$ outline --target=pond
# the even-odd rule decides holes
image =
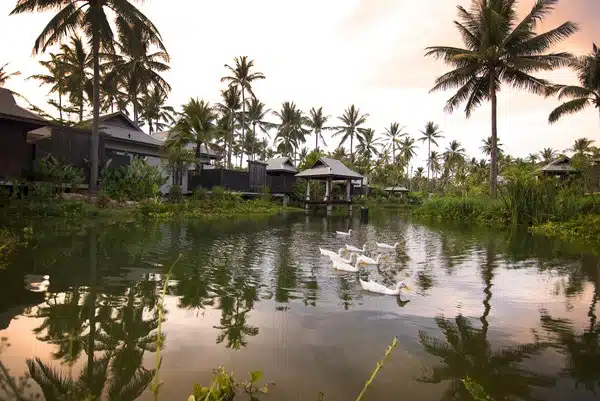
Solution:
[[[65,399],[67,388],[85,388],[110,400],[153,399],[148,386],[156,356],[157,307],[168,269],[181,253],[167,286],[162,357],[160,400],[186,400],[196,383],[208,384],[213,368],[222,365],[244,379],[249,371],[261,369],[266,380],[276,382],[267,400],[316,400],[320,391],[326,400],[354,400],[394,336],[400,342],[366,394],[365,400],[470,400],[460,380],[468,376],[484,387],[493,399],[595,400],[600,386],[600,324],[596,320],[600,281],[600,258],[564,243],[537,238],[524,233],[445,225],[420,224],[398,214],[372,215],[368,224],[342,217],[327,218],[302,214],[250,220],[225,219],[191,223],[133,224],[95,229],[68,237],[54,237],[51,232],[12,259],[5,270],[0,271],[0,337],[6,337],[0,356],[0,399],[17,400],[18,377],[33,373],[23,394],[45,393],[46,400]],[[320,256],[319,247],[336,250],[348,243],[376,252],[375,242],[401,243],[396,251],[388,253],[380,267],[365,267],[359,274],[334,271],[328,259]],[[401,279],[412,288],[398,297],[363,292],[358,280],[359,275],[392,287]],[[35,276],[50,276],[46,292],[35,292]],[[335,230],[354,230],[350,238],[336,236]]]

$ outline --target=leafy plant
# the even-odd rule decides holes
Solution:
[[[130,200],[137,201],[150,198],[154,198],[158,195],[160,186],[166,183],[167,179],[162,174],[160,170],[157,166],[150,166],[142,158],[134,157],[129,165],[115,168],[108,166],[102,171],[102,177],[101,190],[112,198],[121,201]]]

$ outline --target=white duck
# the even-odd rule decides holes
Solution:
[[[392,250],[396,249],[400,247],[400,242],[399,244],[398,242],[393,245],[389,245],[384,243],[376,243],[377,247],[381,249]]]
[[[348,232],[336,231],[336,234],[340,236],[350,236],[352,233],[352,229],[349,229]]]
[[[366,244],[364,244],[362,249],[358,248],[348,244],[347,245],[346,243],[345,248],[351,252],[362,253],[366,252]]]
[[[336,262],[335,261],[344,263],[352,265],[352,264],[356,262],[357,258],[358,255],[355,253],[351,253],[349,259],[347,259],[340,255],[331,255],[329,256],[332,262]]]
[[[376,259],[373,259],[364,255],[359,255],[357,256],[357,260],[362,263],[368,265],[378,265],[381,263],[382,255],[380,255],[382,254],[378,255]]]
[[[361,264],[358,260],[354,266],[350,264],[337,260],[332,260],[333,264],[333,268],[336,270],[355,273],[359,271]]]
[[[371,292],[376,293],[387,295],[399,295],[402,289],[410,290],[410,288],[402,281],[399,282],[394,289],[390,289],[383,285],[373,281],[369,281],[367,282],[359,279],[359,281],[363,290]]]
[[[46,292],[50,284],[50,277],[47,275],[42,276],[30,275],[26,275],[24,279],[25,285],[25,289],[32,292]]]
[[[320,248],[319,247],[320,253],[321,255],[329,257],[336,257],[341,256],[344,251],[343,247],[339,249],[337,254],[334,252],[326,249]]]

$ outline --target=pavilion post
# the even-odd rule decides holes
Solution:
[[[331,196],[330,194],[331,188],[331,182],[329,178],[326,181],[325,195],[324,199],[325,201],[329,201]]]
[[[351,184],[351,180],[349,179],[348,178],[346,187],[347,186],[346,190],[347,192],[347,201],[350,202],[351,200],[351,189],[352,185]]]
[[[310,179],[307,178],[306,180],[307,182],[306,199],[305,206],[305,210],[307,214],[309,211],[310,192]]]

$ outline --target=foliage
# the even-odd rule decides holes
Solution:
[[[202,386],[197,383],[194,387],[194,393],[188,399],[188,401],[233,401],[239,392],[243,392],[252,400],[258,400],[257,395],[260,393],[266,394],[270,391],[267,384],[261,388],[257,387],[262,377],[262,371],[253,371],[250,375],[250,380],[245,380],[240,382],[236,380],[233,373],[227,373],[223,367],[214,370],[214,375],[210,386]]]
[[[438,219],[442,221],[460,221],[477,223],[482,225],[503,226],[508,225],[510,217],[502,201],[496,200],[489,198],[467,198],[447,196],[445,197],[434,197],[423,202],[422,206],[414,210],[414,215],[424,217],[428,217]]]
[[[137,201],[156,197],[159,192],[160,186],[166,183],[166,179],[162,174],[157,166],[150,166],[142,158],[134,157],[129,165],[116,168],[108,166],[103,170],[101,187],[102,191],[114,199],[119,201],[130,200]]]
[[[571,220],[563,222],[557,222],[551,221],[531,227],[531,231],[536,234],[550,237],[554,237],[569,241],[579,241],[591,244],[595,246],[600,246],[600,214],[584,214]]]
[[[34,179],[37,180],[42,181],[50,185],[42,185],[37,188],[42,196],[45,197],[52,195],[57,189],[62,187],[66,184],[70,185],[73,192],[84,180],[84,174],[82,169],[78,169],[63,163],[51,155],[49,155],[37,160],[34,169]]]

